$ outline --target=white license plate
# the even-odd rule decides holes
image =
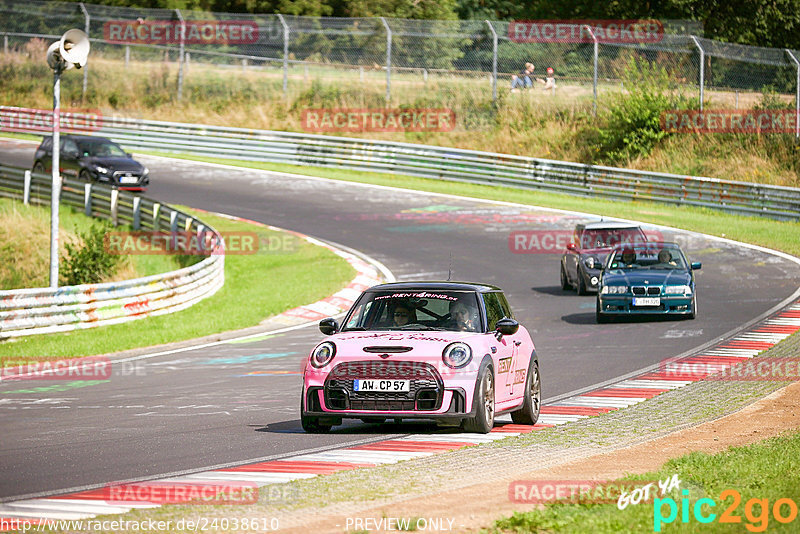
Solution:
[[[410,392],[410,380],[371,379],[354,379],[354,391],[362,392]]]
[[[134,176],[122,176],[120,179],[120,183],[125,184],[137,183],[138,181],[138,177]]]
[[[632,301],[633,306],[660,306],[661,302],[660,301],[660,297],[634,297]]]

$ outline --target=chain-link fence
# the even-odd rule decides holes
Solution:
[[[686,21],[659,22],[660,34],[654,39],[616,39],[597,34],[598,28],[577,22],[571,30],[579,39],[554,39],[542,34],[521,39],[519,23],[479,20],[457,21],[308,17],[269,14],[259,15],[116,7],[77,3],[0,0],[0,30],[5,54],[26,53],[38,60],[51,40],[73,27],[85,29],[92,41],[92,60],[162,64],[164,82],[175,80],[174,98],[180,101],[186,91],[185,78],[197,67],[229,77],[236,71],[262,74],[262,81],[290,99],[309,90],[316,83],[332,82],[340,92],[347,92],[365,108],[396,107],[450,108],[457,110],[462,128],[482,128],[481,110],[492,111],[517,92],[539,93],[540,104],[577,106],[593,112],[614,94],[625,90],[625,72],[633,60],[647,60],[665,72],[673,89],[700,99],[701,105],[744,110],[764,101],[764,93],[771,94],[776,105],[793,106],[800,117],[800,51],[772,49],[723,43],[703,38],[698,24]],[[83,72],[83,93],[90,91],[87,72]],[[527,62],[536,66],[532,74],[521,72]],[[570,23],[563,23],[559,30],[569,31]],[[515,75],[519,89],[511,89]]]

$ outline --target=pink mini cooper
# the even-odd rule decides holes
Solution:
[[[305,366],[301,413],[302,427],[309,432],[327,432],[346,417],[381,423],[387,419],[431,419],[445,426],[462,426],[468,432],[488,433],[492,428],[497,414],[510,412],[514,423],[534,425],[539,417],[541,394],[538,360],[530,334],[515,321],[505,296],[499,288],[481,284],[446,282],[405,282],[375,285],[361,295],[345,318],[342,327],[331,317],[320,322],[320,331],[328,336],[313,349]]]

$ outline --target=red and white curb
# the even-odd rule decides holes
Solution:
[[[159,507],[161,503],[135,496],[159,494],[166,488],[174,494],[185,488],[226,487],[248,484],[258,486],[283,483],[335,473],[341,471],[395,463],[489,442],[583,419],[636,404],[665,392],[683,387],[702,378],[696,372],[686,376],[661,370],[656,370],[543,406],[538,423],[534,426],[510,424],[496,426],[490,434],[448,433],[416,434],[398,438],[337,449],[297,455],[286,458],[150,481],[131,483],[138,489],[124,500],[108,500],[108,491],[101,489],[78,492],[54,497],[16,501],[0,505],[0,525],[14,521],[25,521],[35,525],[49,519],[89,519],[102,514],[121,514],[135,509]],[[699,365],[711,374],[750,359],[800,330],[800,300],[764,321],[712,347],[680,360],[680,364]]]

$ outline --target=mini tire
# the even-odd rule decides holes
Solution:
[[[303,399],[301,398],[300,408],[301,416],[301,424],[304,431],[308,433],[326,433],[330,431],[332,427],[332,425],[319,424],[319,418],[317,417],[306,416],[303,410]]]
[[[576,291],[579,296],[584,296],[588,294],[584,281],[584,278],[580,268],[577,268],[577,276]]]
[[[569,281],[566,274],[565,269],[563,262],[562,261],[560,271],[560,278],[561,286],[562,290],[571,290],[572,286]]]
[[[525,394],[523,404],[520,410],[511,412],[512,421],[516,424],[535,425],[539,417],[541,405],[541,388],[538,361],[532,360],[525,383]]]
[[[91,176],[89,172],[85,169],[81,170],[79,175],[79,179],[85,182],[90,183],[94,181]]]
[[[46,172],[43,163],[40,161],[36,161],[33,166],[32,172],[40,174],[44,174]]]
[[[476,398],[472,400],[475,407],[475,416],[465,420],[463,425],[464,431],[472,433],[478,433],[485,434],[490,432],[494,426],[495,404],[494,379],[493,369],[489,366],[484,368],[479,378],[479,385],[476,389]]]

